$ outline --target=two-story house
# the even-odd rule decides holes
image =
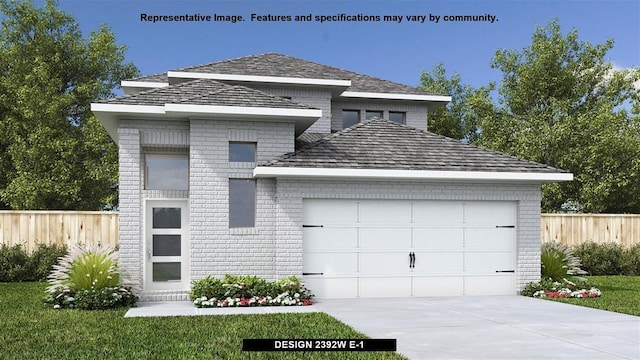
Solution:
[[[119,147],[120,195],[120,263],[147,300],[184,300],[191,281],[208,275],[251,274],[270,279],[291,275],[302,276],[307,286],[319,297],[359,297],[512,294],[540,276],[539,251],[540,184],[548,182],[571,180],[573,175],[551,167],[469,145],[427,132],[427,119],[430,109],[445,105],[451,98],[400,84],[280,54],[268,53],[195,66],[121,82],[125,95],[92,104],[92,110]]]

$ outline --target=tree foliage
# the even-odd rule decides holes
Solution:
[[[493,83],[478,90],[461,84],[459,74],[447,79],[443,66],[438,65],[431,74],[424,72],[422,78],[424,88],[452,94],[452,103],[442,112],[429,115],[430,130],[444,135],[461,139],[467,138],[483,146],[569,171],[574,174],[574,181],[543,185],[543,211],[576,210],[586,212],[633,212],[640,213],[640,111],[639,91],[632,84],[640,79],[640,70],[636,68],[624,70],[615,69],[605,56],[614,44],[613,39],[596,45],[579,40],[577,29],[563,35],[558,20],[553,20],[547,26],[537,28],[533,34],[531,44],[521,50],[497,50],[490,67],[502,72],[503,77],[494,100],[490,100]]]
[[[476,141],[479,135],[479,129],[480,121],[483,117],[490,116],[494,109],[490,96],[491,91],[495,88],[495,84],[491,83],[484,87],[475,88],[467,84],[462,84],[460,74],[456,73],[448,78],[443,64],[439,63],[430,71],[423,71],[421,77],[421,88],[437,93],[450,95],[453,99],[444,107],[431,110],[428,117],[428,126],[429,130],[438,134],[472,143]]]
[[[570,171],[576,177],[573,182],[556,183],[543,186],[543,210],[558,211],[568,204],[574,204],[576,210],[588,212],[640,212],[640,139],[640,118],[637,109],[639,96],[632,83],[640,79],[639,69],[615,70],[610,62],[605,59],[606,54],[614,45],[613,39],[597,45],[579,41],[577,29],[563,36],[556,19],[544,27],[540,27],[534,32],[531,44],[521,51],[509,50],[497,50],[491,66],[504,74],[499,90],[499,108],[495,115],[483,119],[480,143],[494,149]]]
[[[0,128],[3,135],[0,139],[0,202],[13,209],[82,209],[95,210],[117,204],[117,148],[91,113],[89,104],[94,100],[111,96],[121,80],[135,76],[138,72],[134,65],[124,62],[125,46],[117,45],[111,29],[102,26],[85,39],[73,17],[56,8],[57,4],[54,0],[47,0],[43,8],[36,7],[31,1],[0,0],[0,10],[4,16],[0,34]]]

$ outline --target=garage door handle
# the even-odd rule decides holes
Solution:
[[[496,270],[496,273],[513,273],[516,271],[512,270]]]
[[[497,225],[496,228],[515,228],[515,225]]]
[[[409,267],[410,269],[415,268],[415,254],[414,252],[410,252],[409,255],[409,261],[410,259]]]
[[[302,225],[303,228],[308,228],[323,227],[323,225]]]
[[[308,273],[303,272],[302,275],[323,275],[323,273],[321,272],[306,272]]]

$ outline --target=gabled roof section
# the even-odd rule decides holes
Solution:
[[[378,78],[277,53],[267,53],[242,57],[200,65],[187,67],[171,71],[167,74],[158,74],[130,79],[124,82],[128,86],[135,87],[136,83],[171,83],[173,78],[179,79],[203,77],[208,76],[214,80],[229,81],[235,81],[276,82],[285,83],[289,81],[293,84],[305,84],[304,80],[313,79],[308,84],[332,86],[338,88],[343,97],[352,98],[368,97],[385,99],[426,100],[445,102],[450,101],[450,97],[423,90],[418,88]],[[378,94],[386,94],[391,96],[382,97]]]
[[[166,104],[179,104],[202,105],[248,107],[264,107],[294,109],[314,109],[304,104],[299,104],[287,99],[269,94],[261,91],[243,86],[226,84],[214,80],[204,79],[199,79],[166,87],[152,89],[133,94],[101,100],[96,103],[131,105],[162,106]]]
[[[358,177],[369,174],[373,177],[438,178],[439,174],[447,173],[441,180],[449,177],[464,179],[472,173],[482,173],[485,179],[559,181],[569,180],[573,175],[550,166],[525,160],[498,152],[459,142],[459,141],[382,119],[371,119],[311,143],[293,152],[259,166],[253,174],[258,177],[298,176],[320,176],[325,175],[335,177],[347,176]]]
[[[206,79],[198,79],[174,85],[169,85],[113,98],[100,100],[91,104],[91,109],[113,139],[117,142],[118,138],[117,131],[121,117],[150,118],[156,120],[197,117],[204,118],[233,119],[239,121],[286,121],[294,123],[296,135],[300,135],[318,119],[322,116],[322,111],[318,109],[254,89],[243,86],[222,83],[214,80]]]

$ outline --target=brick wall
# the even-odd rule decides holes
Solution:
[[[261,179],[257,181],[256,228],[229,228],[228,208],[229,178],[241,178],[252,179],[255,163],[228,163],[228,141],[257,141],[257,158],[258,162],[267,160],[294,150],[294,124],[286,123],[241,122],[197,120],[193,119],[190,128],[190,185],[191,259],[191,279],[198,279],[208,275],[221,276],[226,273],[237,274],[253,274],[271,279],[275,279],[275,201],[273,195],[275,191],[275,179]]]

